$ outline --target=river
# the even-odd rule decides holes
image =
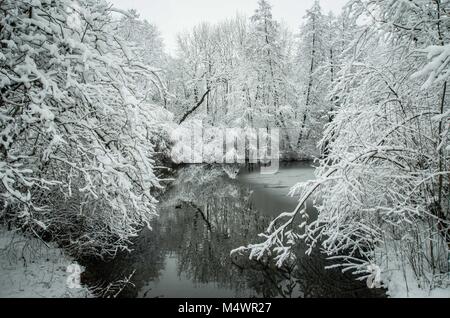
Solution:
[[[304,255],[304,249],[300,247],[296,250],[297,261],[278,270],[271,262],[252,262],[246,257],[230,257],[230,251],[234,248],[259,241],[258,234],[264,231],[271,220],[281,212],[294,210],[298,200],[288,196],[289,189],[298,182],[314,179],[314,169],[309,162],[283,164],[276,175],[263,175],[256,169],[199,165],[186,166],[176,171],[175,180],[159,199],[159,217],[152,226],[152,230],[144,230],[132,246],[133,252],[120,254],[113,260],[106,262],[99,261],[88,263],[83,279],[91,284],[103,286],[133,274],[128,285],[120,293],[120,297],[232,298],[239,297],[384,297],[383,291],[367,289],[365,282],[356,281],[352,274],[344,274],[337,269],[325,270],[325,266],[332,264],[316,251],[310,256]],[[312,216],[316,213],[310,201],[308,211]]]

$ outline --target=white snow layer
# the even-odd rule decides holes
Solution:
[[[450,298],[450,277],[449,273],[437,274],[439,273],[423,273],[422,281],[418,280],[417,276],[409,263],[403,259],[402,251],[395,248],[395,244],[385,244],[385,253],[389,253],[389,257],[384,256],[378,251],[376,258],[381,267],[377,266],[380,273],[379,283],[382,283],[383,287],[387,289],[387,295],[391,298]]]
[[[36,238],[29,238],[16,231],[7,231],[4,227],[0,225],[0,298],[82,298],[93,297],[86,287],[78,288],[70,288],[67,283],[70,273],[66,272],[69,265],[76,263],[73,259],[64,254],[62,250],[52,245],[47,246],[42,242]]]

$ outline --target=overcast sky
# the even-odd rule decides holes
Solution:
[[[173,53],[175,51],[176,35],[183,30],[191,28],[201,22],[205,21],[213,23],[220,21],[226,18],[234,17],[237,13],[241,13],[251,17],[257,5],[257,0],[108,0],[118,8],[123,9],[129,9],[133,8],[137,10],[142,18],[146,19],[150,22],[157,25],[163,36],[166,47],[168,51]],[[271,0],[274,16],[277,20],[285,22],[292,30],[296,30],[299,26],[308,8],[312,6],[314,0]],[[343,6],[348,0],[320,0],[323,11],[326,13],[330,11],[338,13]]]

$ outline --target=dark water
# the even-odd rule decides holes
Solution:
[[[277,175],[261,175],[258,169],[251,171],[242,167],[237,179],[230,179],[238,169],[231,167],[225,168],[199,165],[182,168],[177,172],[176,180],[160,199],[159,211],[160,217],[153,225],[153,231],[145,230],[136,241],[132,253],[120,255],[110,262],[99,262],[88,264],[84,280],[91,284],[103,285],[124,278],[134,272],[130,284],[120,293],[120,297],[172,297],[189,298],[202,297],[206,298],[261,297],[383,297],[382,291],[368,289],[364,283],[355,281],[354,276],[342,273],[338,270],[325,270],[324,267],[331,264],[318,252],[306,257],[302,248],[298,248],[296,262],[278,270],[270,261],[260,262],[251,261],[246,257],[230,257],[230,250],[259,240],[257,235],[265,230],[270,221],[280,212],[291,211],[296,207],[296,199],[286,196],[290,188],[298,182],[314,179],[313,170],[310,163],[284,164]],[[314,209],[310,206],[310,215],[315,214]]]

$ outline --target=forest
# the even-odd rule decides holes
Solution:
[[[372,289],[384,289],[390,297],[450,297],[450,88],[450,0],[349,0],[339,14],[324,12],[318,0],[298,20],[300,28],[295,31],[275,19],[268,0],[257,0],[251,17],[237,14],[218,23],[204,22],[177,35],[176,54],[168,53],[158,26],[141,18],[137,10],[123,10],[104,0],[0,0],[0,284],[0,297],[10,297],[22,278],[20,271],[33,268],[31,258],[63,263],[61,286],[51,288],[65,290],[66,266],[76,260],[85,267],[94,260],[118,259],[133,251],[141,231],[148,231],[147,250],[162,248],[161,236],[184,239],[183,233],[159,232],[158,220],[168,218],[170,224],[182,221],[165,216],[169,200],[181,200],[205,219],[208,243],[215,239],[222,259],[238,259],[283,269],[318,254],[332,264],[320,263],[321,271],[349,274]],[[295,199],[295,206],[287,212],[280,205],[266,223],[240,203],[227,204],[229,194],[247,198],[252,194],[218,179],[218,171],[225,171],[228,178],[235,179],[241,166],[257,168],[259,162],[222,150],[223,142],[241,143],[246,156],[255,151],[250,140],[260,145],[272,138],[268,144],[280,146],[276,159],[271,149],[271,161],[312,163],[314,179],[296,180],[295,185],[282,191]],[[104,287],[85,287],[85,296],[105,296]],[[245,222],[245,233],[228,228],[228,224]],[[108,296],[118,296],[122,288],[114,285]],[[195,251],[186,258],[191,261],[204,255]],[[206,208],[201,206],[213,195],[219,196]],[[188,137],[198,131],[203,139],[193,141]],[[222,238],[234,236],[236,245]],[[24,265],[11,266],[11,258]],[[198,227],[185,228],[191,235]],[[210,266],[221,266],[220,258]],[[167,191],[176,185],[175,195]],[[222,236],[211,236],[214,229]],[[317,213],[311,214],[311,203]]]

